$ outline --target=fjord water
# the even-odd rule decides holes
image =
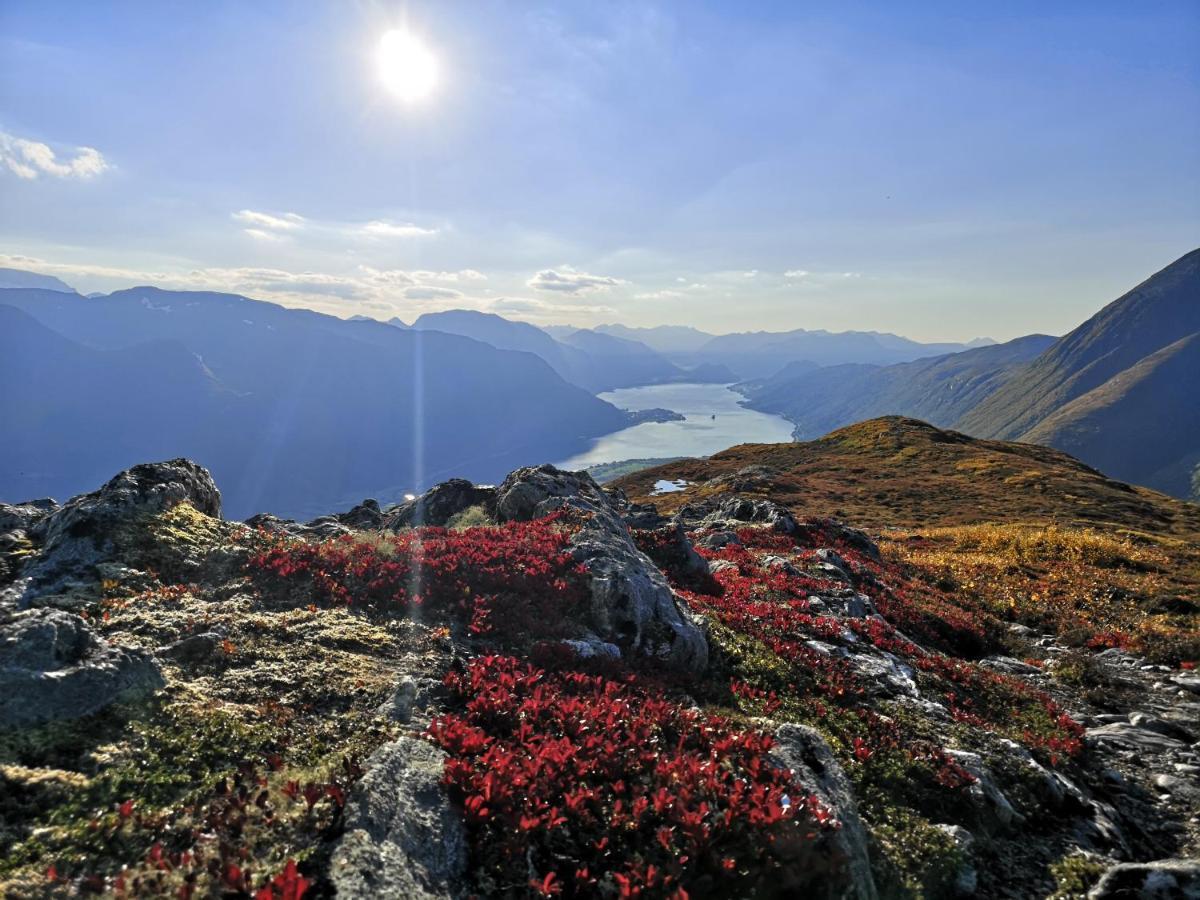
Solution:
[[[589,449],[557,464],[563,468],[575,470],[603,463],[634,459],[708,455],[741,443],[771,443],[791,441],[792,425],[781,417],[748,409],[740,405],[741,396],[723,384],[665,384],[618,389],[597,396],[623,409],[634,410],[665,408],[686,416],[683,421],[641,424],[595,439]]]

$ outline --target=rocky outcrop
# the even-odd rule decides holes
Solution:
[[[769,500],[729,495],[722,495],[682,507],[674,517],[688,529],[703,528],[729,529],[740,524],[766,526],[785,534],[797,534],[799,526],[795,519],[787,509]]]
[[[345,810],[345,833],[333,853],[330,875],[337,896],[348,898],[374,897],[383,900],[426,900],[456,896],[467,862],[467,838],[460,811],[452,805],[441,784],[446,757],[442,751],[420,739],[403,737],[380,748],[368,761],[366,773],[352,793]]]
[[[25,529],[37,553],[19,572],[20,579],[0,594],[0,606],[25,605],[35,595],[42,597],[65,593],[94,584],[103,574],[96,571],[100,563],[112,562],[126,567],[133,562],[127,543],[143,539],[144,535],[135,533],[146,518],[188,503],[198,514],[218,519],[221,511],[220,494],[208,471],[190,460],[176,459],[165,462],[137,465],[118,474],[97,491],[82,495],[31,520]]]
[[[698,622],[679,604],[661,571],[635,546],[628,529],[602,489],[588,474],[565,472],[548,465],[521,469],[511,473],[496,490],[495,513],[499,521],[523,521],[542,517],[560,509],[569,508],[586,514],[582,526],[572,538],[573,556],[590,574],[592,598],[589,627],[602,641],[616,644],[624,651],[654,655],[681,669],[701,670],[707,665],[708,644]]]
[[[366,499],[345,513],[334,514],[318,517],[306,523],[299,523],[293,520],[280,518],[268,513],[260,513],[244,521],[248,527],[266,531],[271,533],[318,540],[336,537],[356,531],[367,531],[378,530],[383,526],[384,516],[377,501],[373,499]]]
[[[0,728],[22,727],[55,720],[73,719],[92,714],[119,700],[127,700],[150,693],[165,685],[152,657],[144,651],[113,646],[98,637],[84,619],[69,612],[43,608],[13,614],[0,625]]]
[[[474,506],[490,506],[494,501],[496,491],[492,488],[480,487],[464,479],[452,479],[433,487],[415,499],[407,501],[388,514],[380,526],[389,531],[396,531],[402,528],[423,525],[444,526],[456,515]]]
[[[776,745],[771,752],[771,760],[775,765],[792,771],[796,780],[803,788],[816,796],[837,818],[842,827],[832,836],[834,851],[845,860],[849,879],[849,888],[840,895],[855,900],[874,900],[879,896],[872,872],[867,831],[859,817],[852,785],[824,738],[815,729],[797,724],[784,724],[775,730]]]

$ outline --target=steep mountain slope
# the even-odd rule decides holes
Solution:
[[[1165,347],[1200,329],[1200,250],[1195,250],[1158,272],[1116,300],[1053,345],[1024,372],[959,420],[956,427],[977,436],[1016,440],[1060,408]]]
[[[739,388],[747,397],[750,408],[782,415],[796,425],[796,439],[811,439],[848,424],[883,415],[904,415],[947,427],[1005,383],[1016,372],[1054,342],[1054,337],[1033,334],[1003,344],[992,344],[957,353],[883,367],[850,364],[817,369],[801,364],[793,364],[774,376]]]
[[[850,519],[872,527],[927,527],[987,523],[1041,523],[1106,525],[1159,534],[1175,534],[1193,541],[1200,537],[1200,506],[1176,500],[1154,491],[1115,481],[1061,451],[1031,444],[982,440],[903,417],[889,416],[855,424],[813,441],[785,444],[743,445],[701,460],[684,460],[635,473],[613,482],[631,497],[670,510],[721,490],[741,489],[819,515]],[[684,480],[692,486],[675,493],[652,495],[658,480]]]
[[[1200,331],[1157,351],[1088,392],[1062,406],[1022,435],[1022,440],[1059,448],[1079,457],[1114,477],[1137,482],[1177,496],[1187,497],[1191,490],[1191,475],[1200,457]]]
[[[15,499],[77,492],[77,485],[96,484],[132,460],[149,455],[166,458],[190,453],[211,456],[213,425],[235,432],[248,423],[234,420],[239,401],[214,379],[195,356],[176,340],[144,343],[120,350],[97,351],[60,336],[17,308],[0,305],[0,384],[0,415],[5,434],[0,454],[0,497]]]
[[[74,289],[64,282],[56,277],[17,269],[0,267],[0,289],[19,288],[30,288],[48,290],[70,293],[75,293]]]
[[[717,363],[727,366],[744,381],[772,376],[790,362],[806,361],[825,366],[854,363],[859,364],[886,365],[966,350],[968,345],[956,343],[924,344],[895,335],[871,332],[852,332],[833,333],[821,330],[811,331],[799,329],[788,332],[761,332],[728,334],[714,338],[680,361]]]
[[[169,341],[184,345],[235,399],[212,415],[203,405],[195,411],[194,430],[207,437],[194,454],[225,480],[230,514],[240,516],[263,510],[300,516],[372,494],[391,500],[440,478],[455,474],[490,482],[517,463],[578,452],[586,439],[624,427],[622,412],[558,377],[546,363],[531,354],[503,351],[464,337],[436,332],[403,330],[378,322],[350,322],[303,310],[292,310],[238,296],[138,288],[94,300],[50,291],[14,290],[0,292],[0,302],[14,305],[71,340],[100,350],[123,350],[148,342]],[[38,427],[29,436],[28,453],[85,438],[96,444],[119,442],[126,427],[117,419],[68,419]],[[95,477],[67,464],[35,480],[18,474],[2,487],[5,499],[76,493]],[[33,410],[54,406],[80,388],[75,378],[56,378],[52,369],[15,401]],[[0,354],[16,351],[17,337],[0,331]],[[155,454],[157,443],[151,449],[130,452],[123,465]],[[8,449],[0,445],[0,468],[15,471]],[[158,404],[186,412],[181,402],[165,395]],[[113,409],[121,400],[115,391],[98,408]],[[152,428],[132,432],[156,440]]]

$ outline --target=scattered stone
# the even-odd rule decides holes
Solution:
[[[192,664],[201,663],[209,660],[216,654],[224,639],[224,635],[216,631],[196,634],[189,636],[157,649],[154,655],[160,658],[171,659],[184,664]]]
[[[382,706],[380,711],[395,721],[405,724],[411,721],[414,707],[418,692],[417,682],[410,676],[405,675],[399,680],[391,698]]]
[[[728,546],[740,546],[742,542],[733,531],[725,530],[722,529],[709,532],[697,540],[696,545],[711,550],[718,550]]]
[[[140,697],[164,687],[164,680],[150,655],[142,650],[117,647],[102,640],[80,616],[54,609],[40,608],[10,615],[0,626],[0,728],[22,727],[50,721],[73,719],[95,713],[115,702]]]
[[[1011,657],[1001,656],[992,656],[980,660],[980,665],[997,672],[1004,674],[1018,676],[1037,676],[1043,674],[1042,670],[1038,667]]]
[[[351,793],[345,809],[345,833],[332,854],[330,877],[337,896],[349,898],[370,897],[382,900],[421,900],[459,896],[467,859],[467,840],[461,812],[452,805],[441,784],[447,755],[433,745],[415,738],[403,737],[380,748],[366,763],[367,772]]]

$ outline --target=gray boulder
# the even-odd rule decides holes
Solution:
[[[773,764],[792,771],[795,779],[805,790],[815,795],[838,819],[842,827],[832,835],[833,848],[846,862],[850,885],[840,896],[857,900],[875,900],[878,896],[871,869],[868,834],[858,814],[851,783],[824,738],[813,728],[796,724],[783,724],[775,732],[776,745],[769,754]]]
[[[767,526],[776,531],[787,534],[795,534],[798,530],[797,522],[790,512],[780,505],[768,500],[735,496],[731,496],[709,501],[714,507],[704,517],[702,524],[712,526],[722,525],[728,523],[741,523]]]
[[[588,628],[603,641],[615,644],[625,653],[633,652],[657,656],[678,668],[697,671],[707,666],[708,644],[698,622],[678,603],[663,574],[636,546],[624,522],[600,486],[585,472],[565,472],[548,465],[520,469],[510,474],[496,490],[495,513],[499,521],[524,521],[542,517],[565,507],[586,513],[584,524],[572,538],[573,556],[590,574],[592,600]]]
[[[0,728],[22,727],[55,720],[74,719],[97,712],[116,701],[134,699],[164,687],[164,681],[151,656],[142,650],[117,647],[104,642],[81,617],[63,611],[44,608],[11,614],[0,626]]]
[[[1131,900],[1198,900],[1200,896],[1200,859],[1168,859],[1153,862],[1117,864],[1108,869],[1088,894],[1089,900],[1117,900],[1122,897]]]
[[[979,754],[961,750],[947,750],[945,753],[976,779],[968,788],[968,794],[975,809],[977,822],[987,833],[995,833],[1024,821],[1024,817],[1014,809],[1009,800],[996,783]]]
[[[483,505],[489,508],[494,501],[496,492],[494,488],[480,487],[465,479],[452,479],[433,487],[418,497],[402,504],[385,517],[380,527],[390,531],[396,531],[402,528],[423,525],[444,526],[456,515],[474,506]]]
[[[417,738],[403,737],[378,749],[367,762],[365,775],[353,790],[345,808],[345,832],[331,856],[330,878],[337,896],[348,898],[379,898],[383,900],[415,900],[458,896],[467,861],[467,837],[460,812],[453,807],[441,784],[446,756],[441,750]]]

